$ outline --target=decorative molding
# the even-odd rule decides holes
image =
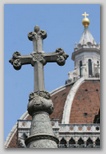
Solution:
[[[39,39],[40,36],[43,40],[44,39],[48,36],[47,35],[46,31],[42,30],[41,31],[39,26],[35,26],[34,28],[34,32],[30,32],[28,35],[28,39],[31,41],[33,41],[35,38],[36,40]]]
[[[53,109],[53,104],[51,99],[50,98],[50,94],[48,92],[42,91],[38,91],[40,92],[35,92],[30,94],[29,97],[29,101],[27,109],[30,115],[33,116],[36,112],[43,111],[44,111],[50,114],[52,113],[54,108]]]
[[[34,136],[36,135],[32,136],[31,136],[25,140],[25,143],[26,145],[33,141],[39,140],[42,139],[52,140],[56,142],[58,144],[59,141],[58,140],[55,136],[42,134],[37,134],[39,135]]]

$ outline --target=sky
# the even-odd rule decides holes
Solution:
[[[21,70],[18,71],[17,72],[9,62],[12,56],[15,51],[19,51],[23,55],[29,55],[33,50],[33,46],[31,41],[29,41],[27,36],[29,32],[33,31],[34,26],[36,25],[40,26],[41,30],[45,30],[47,33],[47,38],[43,42],[43,52],[54,52],[57,48],[61,47],[69,56],[64,66],[60,66],[55,63],[49,63],[45,65],[44,72],[45,90],[50,92],[61,86],[63,86],[68,78],[68,72],[74,70],[74,63],[71,59],[72,52],[74,51],[75,44],[78,43],[81,37],[84,30],[82,23],[82,18],[83,20],[82,14],[86,11],[89,15],[90,22],[89,29],[94,38],[97,43],[100,43],[100,5],[96,4],[22,4],[5,4],[4,7],[4,141],[14,125],[17,121],[27,109],[29,95],[34,89],[34,71],[32,66],[28,65],[22,66]]]

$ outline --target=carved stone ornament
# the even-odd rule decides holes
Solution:
[[[21,63],[20,59],[17,59],[13,61],[13,67],[17,70],[21,69]]]
[[[45,98],[46,99],[50,99],[51,98],[49,92],[45,91],[38,91],[30,93],[29,97],[29,101],[35,97],[35,95],[38,95]]]
[[[55,52],[58,53],[57,60],[57,64],[61,66],[65,64],[65,60],[69,57],[68,56],[64,51],[62,48],[58,48],[58,50],[57,48]]]
[[[14,53],[12,57],[13,58],[8,61],[13,65],[13,67],[17,70],[21,69],[21,65],[22,67],[21,62],[21,61],[18,57],[22,55],[17,51],[15,52]]]
[[[22,56],[21,55],[17,50],[16,52],[14,52],[13,57],[15,60],[18,56]]]
[[[29,114],[33,116],[36,112],[43,111],[44,111],[50,114],[53,112],[53,104],[51,99],[50,98],[49,94],[45,92],[34,92],[36,93],[31,93],[29,97],[29,101],[27,111],[28,109]]]
[[[45,39],[47,37],[47,33],[43,30],[39,30],[41,29],[37,26],[34,27],[34,32],[30,32],[28,35],[28,39],[31,41],[33,41],[35,38],[37,40],[38,37],[42,37],[40,38]]]
[[[33,67],[35,63],[36,62],[41,62],[44,66],[46,63],[46,61],[42,53],[38,53],[32,52],[34,53],[31,53],[32,58],[31,63]]]
[[[30,32],[28,35],[28,39],[31,41],[33,41],[34,38],[36,38],[36,33],[34,32]]]

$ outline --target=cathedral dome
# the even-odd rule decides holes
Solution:
[[[97,119],[95,122],[95,119],[99,113],[100,109],[100,80],[90,79],[92,80],[84,80],[84,78],[80,79],[76,83],[68,84],[55,90],[52,92],[51,93],[51,98],[53,102],[54,106],[54,110],[52,114],[50,116],[51,120],[58,120],[59,123],[66,124],[92,124],[96,122],[97,124]],[[9,148],[17,147],[17,125],[15,125],[8,137],[6,143],[5,147],[6,146]],[[27,121],[31,120],[31,116],[30,116],[27,111],[26,113],[24,113],[20,119],[20,120],[24,120]]]
[[[59,119],[59,122],[62,123],[68,124],[71,123],[78,123],[76,124],[83,123],[81,124],[90,123],[94,123],[95,116],[98,114],[100,107],[100,84],[99,80],[84,80],[78,79],[81,80],[76,82],[76,83],[68,85],[64,87],[60,91],[60,88],[56,93],[52,94],[52,99],[54,103],[54,111],[51,116],[51,118],[55,119]]]

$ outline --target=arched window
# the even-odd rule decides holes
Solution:
[[[80,147],[84,147],[84,142],[82,138],[81,137],[78,141],[79,148]]]
[[[100,139],[98,137],[95,142],[96,147],[100,147]]]
[[[62,148],[66,148],[67,147],[67,143],[65,139],[63,137],[60,142],[60,143],[59,147]]]
[[[80,77],[82,77],[82,61],[79,62],[79,67]]]
[[[90,58],[88,61],[88,70],[89,76],[92,76],[92,62]]]
[[[92,148],[93,146],[93,142],[89,137],[86,143],[87,145],[87,147]]]
[[[75,147],[76,142],[75,141],[72,137],[69,141],[69,147]]]
[[[99,123],[100,125],[100,109],[97,115],[95,115],[94,119],[94,123]]]
[[[97,61],[97,66],[99,66],[99,61]]]

